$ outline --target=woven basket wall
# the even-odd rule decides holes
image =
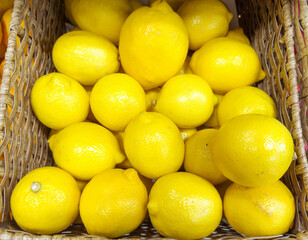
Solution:
[[[44,236],[32,235],[19,229],[11,219],[9,201],[11,193],[18,180],[34,168],[52,164],[52,158],[47,144],[48,129],[37,120],[30,107],[30,94],[33,84],[39,77],[55,70],[51,57],[51,50],[56,39],[65,32],[64,6],[62,0],[32,0],[29,7],[29,0],[15,0],[10,29],[9,43],[5,57],[6,62],[0,92],[0,174],[3,178],[0,185],[0,239],[16,239],[20,240],[41,239],[48,240],[63,239],[104,239],[87,235],[83,225],[75,225],[63,232],[53,236]],[[267,76],[267,78],[257,86],[271,95],[275,102],[278,110],[278,118],[289,129],[293,136],[296,152],[292,164],[283,179],[294,195],[296,202],[296,215],[293,226],[288,234],[270,237],[272,239],[282,239],[287,238],[308,239],[308,222],[306,196],[308,189],[308,168],[305,144],[308,139],[308,50],[306,46],[308,39],[308,6],[306,0],[237,0],[237,5],[240,24],[250,39],[253,46],[258,53]],[[151,225],[149,221],[145,221],[137,230],[122,238],[162,238]],[[236,233],[223,219],[221,224],[215,232],[206,239],[225,239],[246,238]],[[24,27],[20,26],[24,21]]]

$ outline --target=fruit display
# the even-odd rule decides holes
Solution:
[[[221,0],[152,0],[145,6],[144,1],[126,0],[65,0],[65,14],[69,27],[66,32],[56,40],[52,50],[52,60],[57,71],[40,77],[34,84],[31,93],[31,107],[38,120],[50,129],[48,143],[55,166],[38,168],[31,171],[21,179],[13,190],[10,202],[12,217],[21,229],[34,234],[57,234],[75,223],[82,224],[89,235],[111,238],[119,238],[131,233],[139,227],[144,220],[149,221],[162,237],[180,239],[198,239],[210,236],[222,221],[226,221],[240,234],[252,238],[284,234],[291,228],[295,214],[294,196],[281,179],[288,169],[294,156],[294,144],[290,132],[277,118],[277,107],[271,96],[254,85],[266,77],[257,53],[241,28],[231,30],[229,24],[233,16]]]

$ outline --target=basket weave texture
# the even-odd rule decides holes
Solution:
[[[9,43],[5,57],[4,73],[0,90],[0,174],[3,178],[0,185],[0,239],[10,240],[41,239],[48,240],[81,239],[98,240],[103,238],[86,235],[86,231],[82,225],[75,225],[63,232],[53,236],[42,236],[29,234],[19,229],[11,219],[9,202],[11,193],[17,182],[32,169],[52,164],[53,160],[48,147],[47,139],[49,130],[38,121],[31,110],[30,101],[31,89],[34,83],[39,77],[55,70],[51,56],[51,50],[56,39],[65,32],[64,6],[62,0],[32,0],[29,7],[29,0],[15,0],[10,29]],[[306,0],[237,0],[237,5],[240,25],[249,37],[253,46],[259,54],[263,68],[267,75],[266,79],[257,86],[266,91],[275,101],[278,112],[278,119],[291,131],[294,141],[296,153],[290,167],[283,180],[293,193],[296,203],[296,215],[293,226],[289,233],[284,235],[270,237],[266,239],[283,239],[287,238],[308,239],[308,223],[306,195],[308,191],[308,167],[305,146],[308,139],[308,49],[306,45],[308,41],[308,6]],[[223,219],[221,224],[213,234],[205,239],[247,239],[234,231]],[[149,221],[145,221],[136,231],[123,237],[139,239],[152,238],[162,238],[151,225]],[[20,25],[24,21],[24,28]]]

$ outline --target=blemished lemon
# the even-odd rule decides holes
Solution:
[[[221,173],[232,181],[244,186],[253,187],[263,186],[274,182],[281,178],[288,168],[291,163],[294,151],[293,140],[291,135],[287,128],[280,122],[276,119],[268,116],[251,114],[237,116],[226,122],[219,130],[214,139],[210,142],[210,146],[214,162]]]
[[[231,38],[223,37],[221,38],[217,38],[207,42],[199,49],[194,53],[190,62],[190,66],[193,72],[206,80],[214,92],[220,94],[224,94],[231,90],[239,87],[251,85],[265,78],[265,72],[262,70],[259,58],[255,50],[249,45],[243,42]]]
[[[119,51],[122,65],[125,72],[133,77],[147,90],[160,86],[173,76],[179,72],[185,60],[188,50],[189,43],[187,30],[183,21],[171,8],[164,0],[154,2],[151,7],[142,7],[134,11],[127,19],[123,25],[121,31],[119,45]]]
[[[166,0],[166,1],[173,9],[175,12],[181,5],[186,0]],[[152,4],[156,1],[158,0],[149,0],[149,3]]]
[[[146,107],[147,105],[146,111],[150,112],[154,111],[154,107],[156,103],[158,97],[161,90],[161,88],[156,88],[149,90],[145,92],[146,94]]]
[[[124,131],[128,123],[140,113],[146,110],[146,99],[144,90],[136,80],[127,74],[119,73],[115,73],[104,77],[95,84],[90,95],[90,105],[95,118],[104,126],[113,131]]]
[[[212,154],[208,145],[211,140],[215,137],[218,132],[218,129],[203,129],[196,133],[186,141],[185,146],[185,150],[184,167],[186,172],[192,173],[204,178],[210,182],[214,185],[220,184],[228,179],[219,171],[214,162],[212,158]]]
[[[61,129],[73,123],[80,122],[85,120],[89,111],[89,96],[83,87],[75,80],[61,73],[50,73],[39,78],[34,85],[31,92],[31,105],[34,112],[38,119],[46,126],[53,129]]]
[[[131,164],[126,156],[124,146],[124,133],[123,131],[121,132],[114,132],[114,135],[118,141],[121,152],[125,155],[125,157],[124,161],[118,164],[117,165],[116,167],[124,169],[131,168],[133,168]]]
[[[262,187],[251,188],[238,185],[240,184],[233,183],[227,190],[224,197],[224,212],[229,224],[238,232],[246,236],[251,236],[255,237],[262,236],[271,236],[285,233],[291,228],[295,213],[295,208],[294,197],[288,188],[280,181],[277,181],[273,183]]]
[[[222,125],[227,121],[239,115],[246,114],[257,114],[264,115],[276,118],[276,112],[277,112],[275,104],[273,100],[267,93],[262,90],[255,87],[249,86],[245,86],[243,87],[237,88],[230,91],[224,96],[218,108],[218,120],[220,125]]]
[[[215,103],[216,104],[217,100],[207,82],[202,78],[193,74],[183,74],[181,75],[177,75],[166,82],[162,88],[154,108],[156,111],[165,115],[175,122],[178,127],[183,128],[193,128],[201,125],[211,117]]]
[[[94,123],[86,122],[81,122],[70,125],[59,132],[50,137],[49,144],[51,150],[56,164],[68,172],[74,177],[80,180],[89,180],[98,173],[106,169],[114,168],[116,164],[121,162],[126,158],[121,152],[116,138],[111,132],[102,126]]]
[[[54,45],[52,53],[52,58],[55,66],[58,71],[77,80],[83,85],[94,85],[98,80],[104,76],[118,71],[120,64],[118,58],[118,51],[114,44],[107,39],[86,31],[72,31],[62,35],[62,36],[58,38]]]
[[[241,28],[235,28],[237,29],[229,30],[226,36],[227,37],[241,41],[250,45],[250,42],[248,38],[244,33],[243,29]]]
[[[40,234],[53,234],[63,230],[70,226],[77,216],[80,196],[80,190],[74,178],[68,172],[56,167],[43,167],[31,171],[18,182],[13,191],[11,196],[10,203],[13,217],[17,224],[24,230],[31,233]]]
[[[130,122],[125,130],[124,137],[124,147],[128,158],[133,167],[141,174],[146,177],[152,179],[156,179],[166,174],[177,171],[182,165],[184,157],[184,143],[180,132],[176,125],[168,118],[162,114],[154,112],[141,112],[135,119]]]
[[[223,95],[217,94],[213,94],[217,97],[218,101],[216,105],[214,107],[213,112],[211,116],[204,124],[204,126],[214,128],[219,128],[218,115],[218,107],[223,98]]]
[[[89,234],[111,238],[119,237],[134,230],[140,225],[144,218],[146,213],[146,206],[148,198],[147,190],[146,188],[140,179],[137,172],[133,169],[121,170],[123,169],[110,169],[102,172],[95,176],[86,186],[82,193],[80,201],[80,212],[81,218]]]
[[[73,18],[77,24],[80,28],[87,31],[92,32],[108,39],[112,42],[117,45],[119,40],[120,31],[122,26],[126,19],[133,10],[132,6],[128,0],[112,0],[114,1],[106,0],[75,0],[72,2],[71,9]]]
[[[203,44],[212,39],[225,36],[227,33],[229,28],[229,24],[233,16],[228,10],[226,6],[221,1],[217,0],[208,0],[204,1],[196,0],[190,0],[183,3],[177,12],[183,19],[188,31],[189,39],[189,48],[192,50],[196,50],[200,48]]]
[[[180,129],[181,134],[184,141],[184,142],[189,138],[194,135],[197,131],[197,130],[196,128],[193,128],[189,129]]]
[[[169,238],[182,239],[199,239],[210,235],[218,226],[222,217],[222,201],[216,189],[211,183],[204,179],[191,173],[182,172],[178,172],[165,175],[157,180],[151,190],[149,197],[148,209],[151,221],[156,230],[162,235]]]

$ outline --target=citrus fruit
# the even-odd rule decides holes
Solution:
[[[89,111],[89,96],[83,87],[75,80],[61,73],[50,73],[39,78],[34,85],[31,92],[31,103],[34,113],[41,122],[48,127],[54,129],[61,129],[73,123],[80,122],[86,119]]]
[[[276,118],[276,112],[277,112],[275,104],[273,100],[267,93],[262,90],[255,87],[249,86],[245,86],[243,87],[237,88],[230,91],[224,96],[219,105],[217,114],[218,118],[219,124],[222,125],[227,121],[232,118],[239,115],[246,114],[257,114],[264,115]]]
[[[214,94],[217,98],[218,102],[217,103],[214,107],[213,112],[211,116],[204,124],[204,126],[214,128],[219,128],[218,115],[218,107],[223,98],[223,95],[218,94]]]
[[[12,213],[15,221],[22,229],[28,232],[38,234],[53,234],[63,230],[70,226],[77,216],[80,194],[79,188],[74,178],[68,173],[61,169],[54,167],[43,167],[31,171],[20,180],[15,187],[12,193],[10,201]]]
[[[161,88],[155,88],[150,90],[149,90],[145,92],[146,96],[146,107],[147,105],[146,111],[150,112],[153,111],[154,111],[154,106],[156,103],[158,97],[161,90]]]
[[[121,152],[125,155],[125,157],[124,161],[118,164],[117,165],[116,167],[124,169],[131,168],[132,168],[132,166],[125,154],[124,145],[124,133],[123,131],[121,132],[114,132],[114,135],[118,141]]]
[[[247,236],[251,236],[255,237],[260,236],[271,236],[286,233],[292,225],[295,213],[295,208],[294,197],[288,188],[280,181],[275,181],[277,182],[261,187],[252,188],[250,187],[245,187],[235,183],[230,186],[225,193],[224,200],[224,212],[229,224],[238,232]]]
[[[228,121],[221,127],[213,140],[210,144],[213,159],[219,171],[230,180],[244,186],[253,187],[263,186],[274,182],[281,178],[286,171],[291,163],[294,151],[292,136],[286,127],[280,122],[274,118],[262,115],[248,114],[238,116]]]
[[[222,201],[217,191],[213,185],[206,180],[193,174],[184,172],[177,172],[168,174],[158,179],[154,184],[151,190],[149,197],[148,209],[151,221],[156,230],[162,235],[168,238],[183,239],[199,239],[207,236],[213,232],[218,226],[222,217]]]
[[[171,8],[165,1],[155,1],[150,8],[146,6],[137,9],[129,16],[123,25],[121,31],[119,45],[119,51],[122,65],[125,72],[133,77],[147,90],[160,86],[177,73],[181,69],[186,57],[188,49],[188,36],[186,28],[183,21]]]
[[[178,127],[183,128],[193,128],[199,126],[209,119],[213,111],[213,108],[217,100],[212,91],[210,87],[205,80],[198,76],[193,74],[184,74],[180,75],[177,75],[166,82],[163,87],[158,97],[154,110],[161,113],[165,115],[175,122]]]
[[[127,74],[119,73],[115,73],[104,77],[97,82],[94,86],[91,93],[90,99],[90,103],[92,111],[96,119],[103,125],[109,129],[113,131],[124,131],[128,123],[133,119],[141,112],[146,110],[146,102],[145,93],[143,89],[138,82]]]
[[[181,133],[183,140],[185,141],[192,136],[197,132],[197,129],[195,128],[191,128],[189,129],[179,129]]]
[[[87,119],[94,123],[98,123],[98,122],[93,113],[91,107],[89,108],[89,112],[87,118]],[[94,86],[88,85],[82,87],[84,87],[84,88],[87,92],[89,96],[90,97],[93,87]]]
[[[56,164],[60,167],[68,172],[77,179],[82,180],[89,180],[98,173],[106,169],[114,168],[116,164],[122,162],[125,157],[121,152],[117,140],[111,132],[102,126],[94,123],[86,122],[81,122],[79,123],[72,124],[50,137],[49,144],[51,150]]]
[[[81,29],[89,31],[108,39],[117,45],[119,40],[120,30],[124,22],[129,15],[133,10],[133,9],[128,0],[112,0],[114,1],[106,0],[74,0],[71,5],[71,9],[73,18],[77,24]]]
[[[121,170],[123,169],[109,169],[97,174],[86,186],[82,193],[80,201],[80,216],[89,234],[111,238],[119,237],[134,230],[140,225],[144,218],[146,213],[146,206],[148,197],[146,188],[138,176],[138,173],[133,169]]]
[[[166,1],[173,9],[175,11],[178,9],[185,0],[166,0]],[[149,0],[149,3],[152,4],[156,1],[158,0]]]
[[[227,180],[221,173],[217,168],[212,158],[212,155],[208,145],[211,140],[215,137],[218,131],[217,129],[204,129],[197,132],[186,141],[185,146],[185,150],[184,167],[186,172],[192,173],[204,178],[210,182],[215,185],[223,182]]]
[[[119,69],[118,51],[114,44],[105,38],[101,37],[89,32],[83,31],[72,31],[67,33],[66,33],[57,39],[54,45],[52,53],[52,58],[55,66],[58,71],[77,80],[84,85],[94,85],[99,79],[108,74],[115,73]]]
[[[8,9],[13,8],[14,4],[14,0],[1,0],[0,5],[0,19],[1,19],[3,15]]]
[[[227,37],[241,41],[250,45],[250,42],[246,35],[245,36],[244,32],[242,28],[235,28],[237,29],[229,30],[226,36]]]
[[[125,130],[124,137],[124,147],[128,158],[133,167],[141,174],[146,177],[152,179],[156,179],[168,173],[175,172],[180,168],[184,157],[184,143],[179,130],[171,120],[162,114],[154,112],[143,112],[130,122]]]
[[[194,53],[190,62],[190,66],[193,72],[206,80],[214,92],[219,94],[223,94],[235,88],[251,85],[265,77],[265,74],[261,67],[260,61],[256,52],[251,46],[243,42],[230,38],[223,37],[221,38],[217,38],[207,42],[199,49]]]
[[[232,18],[232,14],[228,10],[226,6],[221,1],[217,0],[208,0],[204,1],[196,0],[191,0],[183,3],[177,12],[183,19],[188,31],[189,39],[189,48],[192,50],[196,50],[200,48],[204,43],[212,39],[225,36],[227,33],[229,28],[229,24]]]
[[[189,63],[191,59],[191,56],[188,55],[186,58],[184,63],[182,67],[178,73],[179,74],[189,74],[193,73],[189,66]]]

